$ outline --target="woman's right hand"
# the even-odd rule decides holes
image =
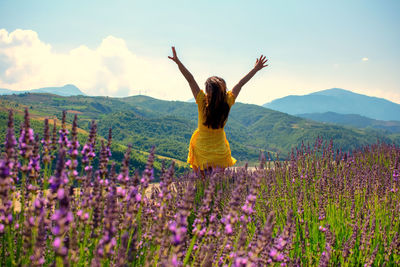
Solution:
[[[269,66],[266,64],[268,60],[265,56],[261,55],[260,58],[257,58],[254,68],[255,69],[258,71],[264,68],[265,67]]]
[[[177,56],[176,51],[174,46],[172,46],[172,51],[173,55],[172,57],[168,56],[168,58],[172,60],[176,63],[178,64],[179,62],[179,60]]]
[[[189,84],[190,87],[192,91],[194,97],[196,98],[197,95],[200,90],[200,89],[195,80],[193,76],[189,71],[180,61],[177,56],[176,51],[174,46],[172,46],[172,50],[173,56],[168,56],[168,58],[175,62],[178,66],[179,69]]]

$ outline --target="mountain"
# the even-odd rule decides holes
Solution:
[[[400,133],[400,121],[385,121],[372,119],[362,116],[355,114],[340,114],[333,112],[327,112],[323,113],[314,113],[298,114],[297,116],[321,122],[332,123],[340,125],[344,125],[359,128],[371,128],[384,130],[390,133]]]
[[[26,93],[48,93],[63,96],[67,96],[86,95],[78,88],[74,85],[70,84],[68,84],[61,87],[48,87],[35,89],[19,91],[15,91],[6,89],[0,89],[0,95],[23,94]]]
[[[197,107],[195,103],[179,101],[165,101],[141,95],[121,98],[77,96],[63,97],[50,94],[32,94],[0,96],[0,111],[4,112],[10,108],[21,110],[28,107],[33,117],[38,116],[44,117],[61,118],[62,110],[68,110],[67,120],[71,123],[74,114],[78,114],[78,126],[84,130],[88,131],[92,120],[96,120],[98,125],[98,134],[106,139],[110,126],[113,131],[113,140],[124,145],[131,143],[136,150],[147,151],[155,144],[158,155],[185,161],[187,156],[188,146],[191,136],[197,125]],[[274,158],[278,152],[281,159],[285,159],[291,149],[297,147],[303,142],[313,144],[318,136],[326,140],[333,139],[335,148],[348,151],[361,146],[374,143],[378,139],[384,142],[400,144],[400,134],[389,134],[383,131],[374,129],[357,129],[311,121],[255,105],[236,103],[231,110],[225,131],[231,146],[232,155],[241,163],[248,162],[254,163],[258,161],[260,150],[270,152]]]
[[[6,89],[0,88],[0,95],[9,95],[14,93],[15,92],[17,91],[14,91]]]
[[[347,90],[336,88],[325,90],[306,95],[298,96],[293,95],[274,100],[272,102],[264,104],[263,106],[271,109],[287,113],[293,115],[311,113],[318,113],[333,112],[341,114],[356,114],[378,120],[382,120],[389,121],[393,120],[398,121],[400,120],[400,105],[381,98],[373,97],[355,93]]]
[[[34,93],[49,93],[58,95],[63,96],[67,96],[86,95],[81,90],[74,85],[70,84],[68,84],[61,87],[47,87],[43,88],[35,89],[30,90],[29,92]]]

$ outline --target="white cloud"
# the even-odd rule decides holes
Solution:
[[[56,53],[50,44],[43,42],[35,31],[29,30],[16,30],[9,33],[4,29],[0,29],[0,88],[19,90],[52,86],[61,86],[72,83],[79,87],[82,91],[89,95],[127,96],[142,93],[161,99],[176,100],[187,100],[193,97],[187,83],[180,73],[176,65],[166,57],[157,59],[141,57],[129,49],[123,39],[111,36],[105,37],[95,49],[82,45],[64,53]],[[238,98],[239,102],[262,104],[277,98],[292,94],[306,94],[316,91],[336,87],[352,90],[359,89],[359,92],[389,99],[400,104],[400,96],[397,83],[388,83],[383,85],[380,77],[376,82],[372,82],[363,76],[357,80],[354,75],[354,69],[342,64],[333,64],[334,72],[323,73],[317,70],[301,71],[290,65],[281,65],[275,64],[255,76],[246,86]],[[197,62],[190,62],[189,67],[201,88],[208,76],[220,73],[231,89],[240,79],[251,68],[252,64],[248,66],[236,65],[220,67],[218,64]],[[369,58],[363,57],[361,62],[367,62]],[[384,86],[385,90],[373,91]],[[187,54],[188,59],[195,57]]]
[[[97,48],[91,49],[84,45],[75,48],[66,53],[58,53],[54,52],[51,45],[40,40],[38,34],[31,30],[16,30],[10,33],[0,28],[0,88],[20,90],[50,86],[60,86],[70,83],[74,84],[87,94],[92,95],[126,96],[136,94],[140,92],[156,97],[166,99],[190,99],[190,91],[183,79],[175,79],[179,76],[175,64],[167,59],[150,59],[141,57],[130,51],[123,39],[111,36],[105,37]]]

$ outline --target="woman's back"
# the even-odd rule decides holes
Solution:
[[[198,106],[198,129],[202,132],[222,132],[227,121],[227,117],[225,120],[222,126],[222,127],[215,129],[205,125],[206,119],[206,115],[205,111],[207,103],[206,97],[207,97],[205,94],[201,89],[196,97],[196,102]],[[235,98],[231,91],[226,92],[226,103],[228,104],[229,108],[230,109],[235,102]]]

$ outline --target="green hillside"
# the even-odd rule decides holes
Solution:
[[[5,140],[6,130],[8,118],[8,113],[7,109],[12,108],[14,112],[15,135],[16,133],[17,137],[20,130],[20,126],[23,122],[23,109],[26,107],[23,104],[0,100],[0,136],[1,140]],[[187,164],[176,159],[158,155],[156,150],[154,166],[156,177],[159,177],[163,160],[168,167],[174,159],[175,163],[175,169],[178,174],[181,174],[189,169]],[[148,152],[151,148],[150,146],[148,150],[132,149],[130,157],[130,164],[133,168],[132,171],[136,170],[141,171],[145,168],[148,156]],[[120,168],[120,166],[128,146],[114,140],[111,147],[112,153],[111,161],[115,163],[117,172]],[[43,120],[46,118],[39,115],[43,112],[30,109],[30,118],[31,126],[34,130],[35,134],[38,134],[40,139],[42,139],[44,126]],[[88,139],[89,132],[78,127],[78,139],[82,149],[82,147]],[[108,127],[107,132],[103,135],[98,131],[99,140],[98,138],[96,153],[99,153],[100,149],[100,140],[104,140],[106,143],[106,138],[108,135]],[[98,157],[95,157],[93,164],[96,168],[99,163]],[[57,132],[60,128],[61,124],[61,117],[57,121]],[[0,146],[0,152],[2,152],[4,144],[1,141]],[[53,127],[53,122],[52,120],[49,122],[51,130]],[[70,124],[66,126],[70,131],[71,127]],[[48,117],[55,117],[53,116],[45,116]]]
[[[123,98],[76,96],[65,97],[48,94],[22,94],[20,95],[0,96],[0,105],[3,109],[10,108],[20,108],[27,105],[34,115],[45,117],[61,117],[62,109],[69,112],[68,119],[71,123],[74,114],[78,114],[79,121],[77,125],[88,132],[91,120],[97,120],[99,135],[106,137],[111,126],[114,140],[124,145],[131,143],[134,149],[141,151],[148,151],[154,144],[159,155],[186,161],[187,150],[191,135],[197,124],[197,107],[195,103],[176,101],[164,101],[145,96],[135,96]],[[298,146],[301,142],[313,144],[318,135],[327,140],[333,139],[335,146],[348,150],[380,140],[391,143],[400,141],[399,135],[387,135],[383,131],[366,129],[357,129],[325,124],[311,121],[272,110],[255,105],[236,103],[232,108],[226,128],[227,137],[230,143],[233,156],[243,163],[248,161],[252,163],[257,162],[260,150],[270,152],[274,154],[279,153],[281,158],[285,158],[293,147]]]
[[[259,150],[280,153],[283,158],[289,153],[292,148],[298,146],[302,141],[307,144],[307,142],[313,143],[318,136],[322,137],[326,140],[333,139],[336,148],[341,148],[345,150],[351,150],[362,145],[374,143],[379,139],[389,143],[393,142],[400,143],[399,134],[389,135],[382,131],[371,129],[358,129],[333,125],[328,125],[293,116],[255,105],[236,103],[231,110],[228,122],[226,126],[226,133],[231,145],[232,153],[239,159],[243,161],[247,159],[253,160],[257,160]],[[145,96],[131,96],[133,97],[122,98],[121,100],[143,110],[159,111],[161,113],[187,118],[197,123],[197,109],[195,103],[175,101],[164,101]]]

